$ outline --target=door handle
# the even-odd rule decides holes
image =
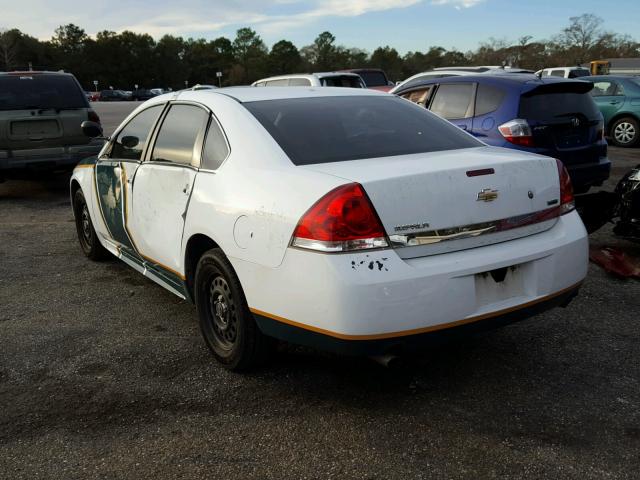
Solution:
[[[609,103],[612,105],[616,105],[620,103],[619,101],[610,101]]]
[[[182,190],[184,194],[188,195],[189,193],[189,184],[188,184],[182,189],[184,190]]]
[[[465,124],[461,125],[455,125],[464,130],[467,130],[467,125],[463,125]]]

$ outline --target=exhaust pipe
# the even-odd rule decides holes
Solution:
[[[399,367],[401,363],[400,357],[390,354],[385,354],[383,355],[378,355],[369,357],[370,359],[386,368],[390,368],[391,369]]]

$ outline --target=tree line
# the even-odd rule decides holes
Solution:
[[[310,45],[299,48],[287,40],[279,40],[269,49],[259,35],[250,28],[239,28],[234,39],[222,37],[211,40],[165,35],[156,41],[148,34],[125,31],[118,33],[106,30],[98,33],[92,38],[78,25],[70,24],[59,26],[50,40],[42,41],[14,28],[0,31],[0,70],[63,70],[74,73],[85,89],[92,90],[94,80],[99,81],[99,88],[132,89],[137,84],[142,88],[160,87],[178,89],[198,83],[230,85],[247,84],[266,76],[288,73],[322,71],[368,67],[384,69],[392,81],[402,80],[416,73],[444,66],[487,65],[511,65],[534,70],[549,66],[569,66],[583,64],[595,59],[640,57],[640,43],[631,37],[605,30],[602,19],[591,13],[569,18],[568,26],[549,40],[535,40],[531,35],[524,35],[514,42],[493,38],[479,44],[477,50],[464,52],[433,45],[424,51],[410,51],[403,55],[389,46],[378,47],[371,53],[362,49],[337,45],[335,36],[327,31],[320,33]],[[219,80],[217,72],[223,72]]]

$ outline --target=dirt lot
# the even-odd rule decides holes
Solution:
[[[511,326],[429,351],[400,369],[389,371],[367,360],[343,358],[301,348],[286,347],[269,367],[249,375],[230,374],[216,365],[200,337],[194,308],[114,259],[94,264],[80,255],[67,194],[66,176],[0,185],[0,479],[217,478],[360,478],[364,479],[463,478],[638,478],[640,459],[640,282],[613,279],[593,265],[579,297],[569,306]],[[611,149],[615,179],[640,160],[640,150]],[[640,257],[640,247],[613,238],[608,227],[593,235],[593,242],[620,244],[630,253]],[[124,116],[125,105],[108,104],[102,118]]]

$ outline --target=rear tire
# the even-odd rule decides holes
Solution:
[[[249,310],[239,281],[229,261],[220,249],[214,248],[205,253],[200,259],[197,266],[194,285],[195,301],[203,336],[214,357],[226,368],[233,371],[246,371],[266,362],[275,345],[275,340],[264,335],[259,329],[252,314]]]
[[[97,261],[107,258],[109,253],[100,242],[92,223],[85,197],[79,188],[74,195],[73,202],[73,208],[78,238],[82,250],[85,255],[92,260]]]
[[[612,125],[610,131],[610,137],[614,145],[621,147],[632,147],[638,144],[640,137],[640,125],[638,121],[631,117],[624,117],[615,121]]]

